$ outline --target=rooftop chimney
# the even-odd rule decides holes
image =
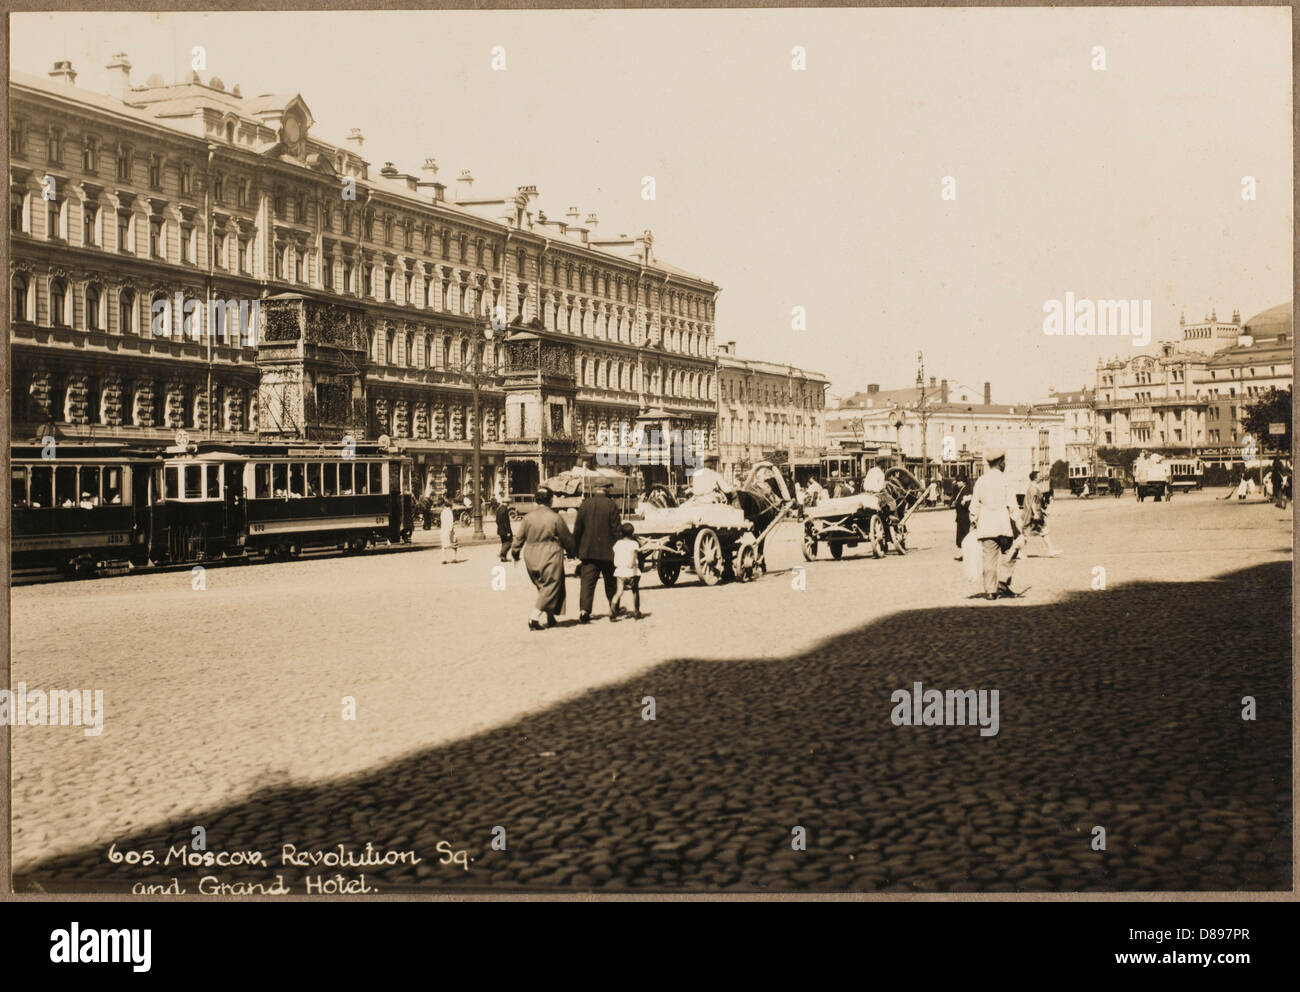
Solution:
[[[570,206],[565,216],[568,223],[575,226],[579,224],[580,220],[580,212],[576,206]]]
[[[991,405],[991,382],[985,382],[984,384],[983,399],[984,405]]]
[[[353,152],[360,155],[364,140],[361,130],[358,128],[351,128],[345,140]]]
[[[125,53],[115,53],[106,67],[109,75],[109,94],[119,100],[125,101],[131,89],[130,78],[131,65]]]
[[[54,63],[54,67],[48,74],[51,79],[60,80],[70,86],[75,85],[76,72],[73,68],[71,61],[67,60],[59,60]]]
[[[929,380],[929,388],[932,389],[936,388],[937,380],[936,382],[936,377],[931,376]]]
[[[390,178],[398,176],[398,171],[392,162],[385,162],[383,167],[381,168],[380,173],[382,176]]]
[[[593,212],[588,214],[585,221],[586,226],[594,237],[598,224],[598,219],[596,213]]]
[[[940,383],[940,389],[941,403],[946,404],[949,402],[949,385],[948,380],[944,379]]]
[[[457,199],[463,201],[470,200],[474,180],[470,170],[461,170],[457,180]]]
[[[427,181],[431,182],[436,181],[438,174],[438,167],[435,158],[429,157],[424,159],[421,171],[425,173],[427,177]]]

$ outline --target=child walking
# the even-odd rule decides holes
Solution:
[[[620,600],[625,589],[630,589],[633,597],[634,616],[637,620],[642,618],[639,602],[639,545],[635,538],[634,525],[629,522],[623,522],[620,528],[620,538],[613,547],[616,590],[610,609],[610,622],[616,621],[620,612]]]

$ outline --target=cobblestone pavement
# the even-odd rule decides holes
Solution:
[[[575,624],[577,580],[570,580],[570,615],[558,630],[527,631],[532,592],[521,567],[505,566],[505,590],[494,590],[495,547],[461,549],[466,561],[441,566],[437,551],[208,570],[204,590],[186,572],[18,588],[13,595],[13,680],[34,688],[103,688],[106,719],[99,738],[73,727],[13,728],[13,845],[17,890],[127,890],[137,881],[201,891],[200,878],[284,885],[302,895],[307,879],[340,875],[366,890],[500,888],[534,890],[921,891],[1228,890],[1288,887],[1291,870],[1291,515],[1261,502],[1218,501],[1208,492],[1162,504],[1059,498],[1052,506],[1053,536],[1066,556],[1023,560],[1016,573],[1025,598],[991,604],[974,598],[953,557],[952,514],[918,515],[907,557],[822,559],[803,567],[793,525],[768,544],[771,573],[752,583],[702,587],[688,574],[671,590],[647,574],[643,620],[609,623],[599,594],[596,622]],[[1000,690],[1000,732],[983,737],[975,726],[893,726],[891,693],[920,681],[926,688]],[[198,825],[211,851],[261,850],[269,869],[112,863],[107,850],[168,852]],[[316,852],[366,847],[413,852],[421,861],[346,867],[282,863],[283,845]],[[1242,696],[1255,697],[1257,720],[1242,720]],[[1092,850],[1096,826],[1106,828],[1106,851]],[[355,701],[356,719],[342,719],[346,696]]]

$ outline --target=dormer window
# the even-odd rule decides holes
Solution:
[[[225,127],[226,139],[228,142],[233,144],[235,141],[235,126],[233,122],[227,122]]]

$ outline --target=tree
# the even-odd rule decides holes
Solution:
[[[1058,459],[1051,466],[1049,477],[1050,485],[1054,488],[1067,488],[1069,484],[1068,471],[1068,465],[1066,461],[1062,459]]]
[[[1122,468],[1127,478],[1132,476],[1133,466],[1140,452],[1135,448],[1119,448],[1111,446],[1102,446],[1097,449],[1098,456],[1104,464]]]
[[[1241,419],[1244,434],[1249,434],[1254,438],[1256,450],[1261,453],[1272,450],[1279,450],[1290,453],[1291,448],[1292,394],[1290,389],[1282,390],[1271,388],[1253,403],[1244,407]],[[1270,435],[1270,424],[1282,423],[1286,427],[1283,435]]]

